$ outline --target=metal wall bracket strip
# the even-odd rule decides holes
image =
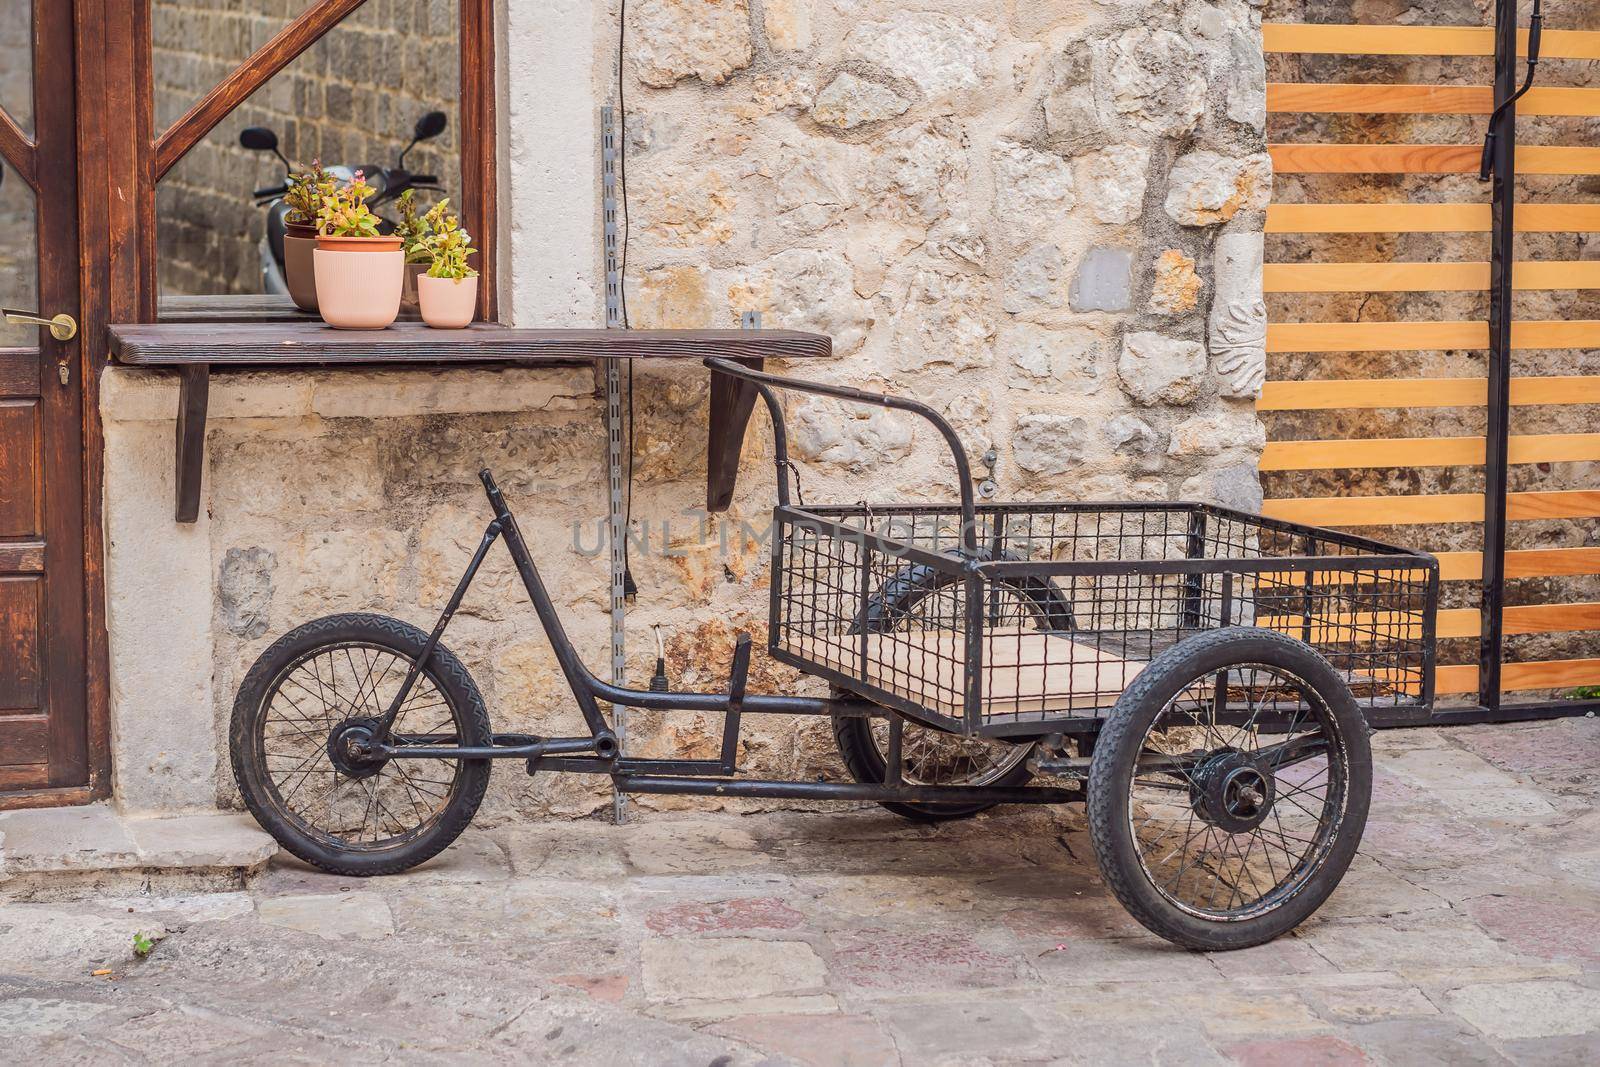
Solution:
[[[626,685],[625,634],[626,513],[623,460],[623,428],[621,359],[606,359],[603,368],[606,396],[608,488],[608,541],[610,553],[611,684]],[[617,185],[618,136],[615,107],[609,104],[601,108],[602,186],[602,209],[605,281],[605,320],[607,329],[626,329],[623,313]],[[620,757],[625,750],[627,730],[627,708],[613,706],[613,725]],[[627,798],[622,792],[613,789],[613,818],[618,823],[625,822]]]

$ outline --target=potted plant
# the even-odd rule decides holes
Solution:
[[[333,191],[334,179],[318,160],[314,160],[309,167],[289,177],[284,202],[288,210],[285,215],[284,262],[285,280],[294,304],[303,311],[316,312],[318,308],[316,292],[314,251],[316,247],[317,218],[323,196]]]
[[[401,194],[396,203],[398,218],[393,235],[401,239],[405,260],[402,307],[416,307],[418,303],[417,279],[428,267],[430,259],[421,239],[428,231],[423,219],[418,216],[413,189],[407,189]]]
[[[385,329],[398,315],[403,283],[404,257],[399,237],[381,235],[380,220],[365,203],[376,191],[364,181],[362,171],[356,171],[351,181],[322,195],[317,218],[317,247],[314,254],[317,296],[320,314],[331,327],[349,329]]]
[[[456,329],[466,327],[472,320],[476,309],[479,275],[470,265],[469,257],[478,251],[470,246],[471,235],[460,226],[457,216],[448,213],[448,199],[435,205],[422,219],[423,232],[416,238],[413,255],[428,262],[427,271],[416,280],[422,318],[430,327]]]

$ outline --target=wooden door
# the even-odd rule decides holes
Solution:
[[[90,775],[88,723],[86,718],[82,386],[80,339],[58,340],[49,329],[12,319],[0,326],[0,807],[87,798]],[[0,304],[6,308],[52,318],[61,313],[79,319],[79,256],[72,4],[57,0],[0,0]]]

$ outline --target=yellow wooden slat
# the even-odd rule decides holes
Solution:
[[[1438,437],[1434,438],[1389,438],[1277,441],[1266,444],[1258,467],[1262,471],[1483,465],[1485,457],[1484,437]],[[1545,435],[1512,435],[1508,442],[1508,457],[1511,464],[1600,461],[1600,434],[1549,434]]]
[[[1600,515],[1600,490],[1569,490],[1565,491],[1523,492],[1510,493],[1507,497],[1507,517],[1512,520],[1527,520],[1594,517]]]
[[[1310,440],[1269,442],[1263,450],[1258,466],[1261,471],[1280,471],[1390,467],[1482,465],[1485,452],[1484,437],[1455,437],[1455,438]]]
[[[1513,406],[1532,406],[1600,403],[1600,376],[1561,375],[1547,376],[1516,377],[1511,379],[1509,402]]]
[[[1600,460],[1600,434],[1594,433],[1511,435],[1508,442],[1508,457],[1511,464],[1570,462],[1580,462]]]
[[[1341,83],[1268,83],[1266,89],[1267,112],[1282,113],[1440,114],[1487,115],[1493,111],[1493,91],[1491,86],[1404,84]],[[1536,87],[1517,101],[1518,116],[1527,117],[1600,115],[1600,89],[1563,87]]]
[[[1506,553],[1506,577],[1510,579],[1600,574],[1600,548],[1568,548],[1564,549],[1514,550]],[[1482,576],[1482,553],[1474,551],[1443,551],[1435,553],[1441,581],[1480,581]],[[1375,581],[1423,581],[1422,571],[1412,572],[1386,571],[1379,572],[1333,573],[1316,571],[1315,584],[1322,585],[1353,581],[1367,583]],[[1305,582],[1305,572],[1263,572],[1257,579],[1270,585],[1303,586]]]
[[[1361,496],[1269,499],[1263,502],[1262,513],[1271,518],[1322,526],[1355,526],[1404,525],[1455,522],[1481,522],[1483,517],[1483,498],[1481,494],[1441,494],[1413,496]]]
[[[1313,634],[1320,641],[1340,641],[1384,639],[1413,639],[1422,637],[1420,622],[1409,612],[1355,612],[1311,615]],[[1584,631],[1600,628],[1600,603],[1563,603],[1505,607],[1503,611],[1504,633],[1511,635]],[[1479,610],[1475,608],[1439,609],[1436,614],[1436,636],[1440,639],[1479,637],[1482,624]],[[1305,615],[1262,617],[1259,625],[1293,634],[1303,628]]]
[[[1490,270],[1488,262],[1407,262],[1269,263],[1264,266],[1263,285],[1265,293],[1339,292],[1486,291],[1490,283]],[[1571,290],[1600,288],[1600,260],[1582,261],[1518,261],[1512,273],[1514,290]]]
[[[1277,203],[1269,206],[1265,223],[1266,233],[1390,233],[1413,232],[1488,232],[1492,221],[1488,203],[1411,203],[1297,204]],[[1517,232],[1584,232],[1600,230],[1600,204],[1518,204],[1513,220]]]
[[[1556,689],[1600,684],[1600,658],[1508,663],[1502,666],[1502,690]],[[1478,686],[1478,668],[1473,665],[1453,665],[1436,668],[1436,693],[1443,695],[1476,693]]]
[[[1355,643],[1379,641],[1420,640],[1423,636],[1423,621],[1418,613],[1392,611],[1388,612],[1348,612],[1310,615],[1312,643]],[[1437,612],[1436,635],[1440,639],[1478,636],[1481,626],[1478,609],[1441,609]],[[1305,632],[1306,615],[1261,616],[1256,625],[1299,637]]]
[[[1503,609],[1504,628],[1507,634],[1527,634],[1583,631],[1600,628],[1600,602],[1570,603],[1508,606]]]
[[[1257,411],[1284,411],[1481,406],[1486,403],[1487,384],[1484,378],[1450,378],[1416,379],[1342,379],[1266,381],[1257,400]]]
[[[1480,581],[1482,576],[1482,552],[1448,551],[1435,554],[1439,564],[1441,581]]]
[[[1435,695],[1452,695],[1476,693],[1478,685],[1478,668],[1473,665],[1450,665],[1437,667],[1435,674]]]
[[[1600,548],[1570,548],[1526,550],[1513,550],[1506,554],[1506,577],[1513,578],[1543,577],[1600,574]]]
[[[1263,505],[1263,515],[1289,521],[1334,527],[1404,525],[1453,522],[1471,523],[1482,522],[1484,497],[1480,494],[1406,495],[1288,498],[1266,500]],[[1507,499],[1507,518],[1514,521],[1600,516],[1600,490],[1559,491],[1510,493]]]
[[[1483,378],[1337,379],[1264,382],[1257,404],[1258,411],[1465,407],[1485,405],[1488,386]],[[1600,376],[1542,376],[1511,379],[1510,405],[1526,406],[1600,403]]]
[[[1276,173],[1397,173],[1420,174],[1477,173],[1481,163],[1482,145],[1272,143],[1267,147]],[[1600,175],[1600,148],[1577,146],[1529,146],[1517,146],[1517,170],[1520,175]]]
[[[1487,27],[1362,24],[1300,24],[1262,23],[1264,51],[1271,53],[1425,56],[1493,56],[1494,50],[1493,30]],[[1541,35],[1541,59],[1600,59],[1600,32],[1546,29]],[[1527,30],[1519,30],[1519,55],[1526,54]]]
[[[1477,171],[1480,162],[1481,146],[1459,145],[1289,143],[1277,143],[1267,145],[1275,173],[1398,173],[1419,174],[1464,173]],[[1518,170],[1525,172],[1519,152]]]
[[[1404,351],[1459,349],[1484,349],[1488,347],[1488,328],[1486,322],[1385,321],[1345,323],[1270,323],[1267,328],[1266,349],[1269,353],[1304,352]],[[1511,339],[1513,349],[1600,348],[1600,321],[1590,320],[1514,321]]]

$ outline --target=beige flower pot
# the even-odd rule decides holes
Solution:
[[[284,239],[284,264],[286,281],[292,301],[301,311],[316,312],[318,308],[316,286],[314,253],[317,246],[316,238],[286,235]]]
[[[425,274],[417,278],[418,294],[422,318],[431,328],[458,329],[466,327],[473,319],[476,308],[479,277],[474,276],[463,279],[434,278]]]
[[[325,322],[337,329],[383,330],[393,323],[398,315],[404,278],[404,257],[398,238],[344,238],[319,236],[314,254],[315,279],[318,309]]]

